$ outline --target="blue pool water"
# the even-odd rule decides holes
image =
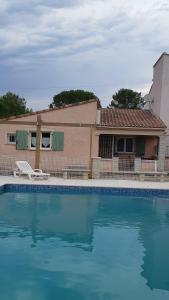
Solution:
[[[54,192],[40,190],[33,192],[13,187],[5,188],[0,195],[0,299],[5,300],[107,300],[113,299],[118,300],[158,300],[169,299],[169,194],[152,192],[117,191],[93,190],[60,189]]]

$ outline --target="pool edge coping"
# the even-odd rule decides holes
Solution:
[[[136,196],[136,195],[141,197],[144,196],[156,196],[161,195],[169,196],[169,187],[168,189],[150,188],[142,189],[144,188],[131,187],[133,188],[127,187],[109,187],[93,186],[89,186],[61,185],[48,185],[24,184],[8,183],[1,186],[0,187],[0,194],[2,194],[6,192],[19,192],[17,193],[24,192],[50,192],[48,193],[66,192],[70,191],[71,192],[85,192],[109,194],[119,194],[124,195],[126,192],[126,196],[127,196],[131,195]]]

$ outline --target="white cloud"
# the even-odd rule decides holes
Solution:
[[[163,43],[165,40],[164,36],[157,37],[158,33],[168,28],[168,8],[169,4],[164,0],[161,1],[161,6],[154,0],[148,2],[144,1],[135,1],[131,0],[125,1],[121,0],[117,1],[111,0],[104,1],[100,0],[87,0],[80,5],[62,8],[56,8],[51,6],[47,7],[43,1],[38,1],[32,0],[29,4],[33,9],[20,12],[22,5],[22,1],[13,1],[11,7],[17,4],[21,4],[19,10],[10,11],[10,4],[7,5],[7,1],[1,0],[0,7],[5,7],[9,9],[9,15],[6,11],[10,22],[10,18],[14,20],[1,27],[0,36],[0,49],[10,52],[28,47],[35,47],[43,45],[44,48],[53,48],[56,42],[58,48],[60,47],[58,42],[67,39],[66,45],[83,43],[84,37],[89,40],[89,48],[91,44],[90,40],[94,37],[100,39],[100,43],[103,47],[105,41],[109,41],[109,39],[120,39],[127,37],[131,39],[144,39],[144,35],[151,37],[151,32],[156,33],[156,39],[160,39]],[[165,6],[165,12],[161,9]]]
[[[151,84],[152,70],[152,64],[162,51],[167,51],[169,47],[168,33],[169,27],[169,2],[165,0],[158,1],[156,0],[83,0],[62,1],[62,6],[60,1],[31,0],[27,2],[19,0],[0,0],[0,61],[1,65],[10,67],[13,72],[17,73],[19,83],[20,76],[25,77],[28,75],[21,73],[32,68],[32,82],[33,86],[35,81],[46,82],[52,87],[55,83],[53,76],[55,76],[59,86],[84,86],[93,90],[101,97],[105,99],[111,98],[112,93],[119,88],[125,87],[145,89],[145,86]],[[4,83],[10,87],[10,83],[12,79],[9,74],[9,80]],[[42,74],[42,64],[44,65],[46,76]],[[51,94],[49,88],[45,95]],[[32,98],[37,98],[37,94]],[[33,76],[36,72],[36,78]]]

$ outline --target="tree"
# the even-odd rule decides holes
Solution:
[[[68,91],[64,91],[56,95],[54,95],[53,100],[53,101],[49,106],[50,108],[54,107],[58,107],[63,106],[69,104],[81,102],[93,99],[97,99],[98,101],[98,97],[93,93],[88,91],[80,90],[70,90]]]
[[[110,108],[114,107],[115,108],[132,109],[137,109],[143,107],[144,104],[143,99],[141,95],[141,93],[139,93],[130,89],[121,89],[111,97],[114,99],[111,102],[109,106]]]
[[[6,118],[12,116],[23,114],[30,112],[32,110],[29,110],[26,106],[26,101],[25,99],[20,97],[17,95],[10,92],[8,92],[4,95],[0,96],[0,118]]]

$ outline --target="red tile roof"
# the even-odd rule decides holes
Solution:
[[[100,126],[105,127],[116,127],[114,128],[127,127],[140,128],[165,129],[166,127],[164,123],[163,123],[161,119],[154,115],[148,110],[134,109],[120,109],[102,108],[101,111],[100,122]]]

